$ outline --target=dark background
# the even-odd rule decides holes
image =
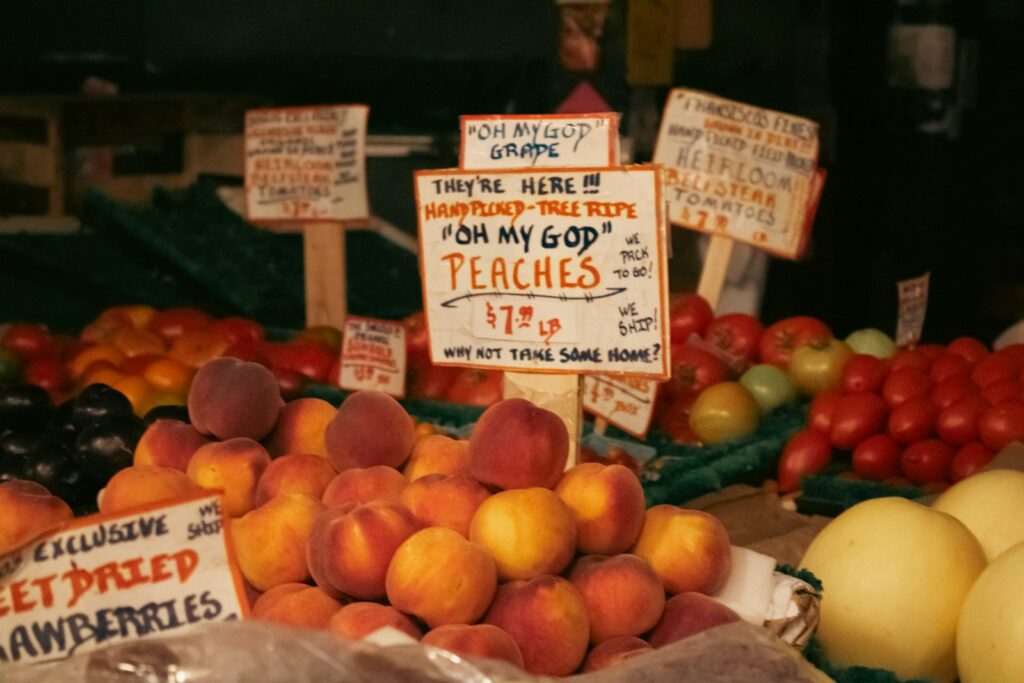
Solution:
[[[711,48],[675,52],[674,85],[703,88],[716,94],[813,118],[822,125],[822,164],[830,171],[809,252],[802,263],[772,261],[762,317],[767,321],[794,314],[818,315],[840,335],[867,325],[893,332],[896,312],[895,280],[932,272],[932,288],[925,339],[942,342],[966,333],[988,340],[1024,316],[1022,213],[1024,209],[1024,48],[1024,0],[760,0],[756,2],[715,1]],[[187,92],[254,95],[280,103],[365,102],[371,105],[371,134],[429,134],[452,141],[460,113],[551,112],[582,77],[565,72],[557,61],[558,10],[551,0],[104,0],[85,1],[0,2],[0,93],[78,92],[84,79],[92,75],[117,83],[122,93]],[[886,85],[885,42],[892,23],[945,22],[956,27],[961,59],[953,91],[943,94],[958,123],[942,134],[921,132],[923,94]],[[599,71],[585,76],[622,116],[627,136],[638,92],[625,77],[626,0],[613,0]],[[383,161],[369,168],[375,211],[413,232],[410,168],[454,164],[442,144],[438,156],[405,162]],[[692,285],[696,277],[690,233],[676,230],[675,286]],[[659,108],[668,88],[652,91]]]

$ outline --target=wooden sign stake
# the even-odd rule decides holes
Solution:
[[[304,265],[306,308],[306,323],[307,327],[327,325],[343,330],[347,313],[345,236],[344,227],[335,222],[310,222],[303,225]]]
[[[734,240],[723,235],[712,235],[697,289],[697,293],[708,301],[712,310],[716,310],[724,285],[734,243]]]

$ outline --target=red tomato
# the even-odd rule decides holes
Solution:
[[[947,353],[934,361],[930,369],[930,378],[934,383],[938,383],[950,377],[958,375],[963,375],[969,377],[972,366],[967,360],[960,356]]]
[[[976,339],[971,337],[960,337],[947,344],[947,352],[951,354],[959,356],[963,358],[973,365],[989,354],[988,348],[983,343]]]
[[[663,411],[659,414],[657,422],[659,430],[668,435],[675,443],[688,444],[695,444],[699,441],[689,424],[689,414],[695,399],[695,395],[683,395],[668,403]]]
[[[990,405],[982,396],[971,395],[940,411],[936,419],[936,432],[940,438],[949,443],[956,445],[962,445],[978,440],[979,419],[989,409]]]
[[[997,353],[984,357],[974,367],[971,378],[977,386],[983,388],[990,384],[999,380],[1017,375],[1022,367],[1011,355],[1001,355]]]
[[[879,481],[901,475],[900,460],[902,447],[898,444],[887,434],[876,434],[861,442],[854,450],[852,456],[852,466],[855,472],[862,478],[874,481]]]
[[[997,380],[985,386],[981,391],[981,395],[992,405],[997,405],[1005,401],[1015,399],[1019,397],[1024,387],[1016,377],[1009,377]]]
[[[816,473],[824,469],[831,461],[831,446],[828,438],[824,433],[810,429],[806,429],[793,435],[786,444],[780,460],[777,477],[780,492],[785,493],[797,490],[801,484],[801,480],[804,475]]]
[[[944,409],[969,396],[977,395],[978,391],[976,385],[965,375],[955,375],[933,385],[930,395],[931,400],[940,410]]]
[[[833,412],[830,427],[829,434],[832,445],[841,449],[851,449],[865,439],[881,431],[884,427],[888,410],[886,403],[875,393],[855,393],[843,396]]]
[[[186,332],[198,331],[207,327],[212,323],[212,318],[207,314],[197,309],[191,308],[174,308],[157,313],[149,325],[148,329],[157,333],[166,340],[172,340],[176,339]]]
[[[800,346],[814,342],[822,342],[833,337],[829,327],[818,319],[807,316],[796,316],[781,320],[768,327],[762,335],[758,346],[760,361],[783,367],[788,366],[793,350]]]
[[[25,366],[23,372],[23,378],[25,382],[41,387],[49,391],[57,391],[65,388],[69,380],[65,364],[60,359],[42,357],[29,361]]]
[[[713,310],[705,298],[695,293],[677,293],[670,295],[669,302],[670,340],[673,345],[686,343],[692,333],[703,338],[708,326],[714,318]]]
[[[765,328],[754,317],[747,314],[734,313],[720,316],[714,319],[709,325],[706,331],[705,340],[721,349],[733,357],[744,359],[749,359],[757,347]]]
[[[825,392],[816,396],[812,401],[809,408],[808,421],[808,426],[812,429],[819,431],[826,435],[830,433],[833,416],[843,397],[839,392]]]
[[[979,442],[972,442],[961,447],[954,455],[951,466],[951,477],[953,484],[973,474],[993,460],[995,454],[983,444]]]
[[[885,377],[886,371],[885,362],[874,356],[863,354],[857,354],[850,358],[844,365],[840,383],[840,387],[843,393],[868,392],[878,392]]]
[[[266,367],[270,367],[270,362],[267,357],[265,349],[269,346],[262,342],[243,341],[235,344],[230,347],[224,352],[224,356],[236,358],[243,361],[257,363]]]
[[[309,383],[309,379],[305,376],[297,371],[281,367],[271,367],[270,370],[277,380],[283,401],[290,401],[301,397],[304,388]]]
[[[951,464],[954,453],[951,447],[938,439],[928,439],[917,443],[907,448],[900,457],[901,468],[905,476],[913,483],[920,485],[932,482],[949,481]]]
[[[931,381],[924,370],[913,367],[903,367],[891,371],[884,381],[882,388],[882,396],[891,408],[911,398],[928,395],[931,388]]]
[[[420,311],[410,315],[404,319],[403,323],[406,329],[406,336],[407,354],[410,360],[420,357],[429,358],[429,334],[424,313]]]
[[[436,400],[443,400],[446,396],[461,371],[459,368],[433,365],[428,362],[409,366],[408,375],[408,395],[413,398]]]
[[[2,341],[2,348],[15,353],[25,362],[40,358],[56,356],[58,349],[46,327],[42,325],[23,323],[12,323],[7,328]]]
[[[904,368],[915,368],[926,371],[929,369],[931,362],[922,354],[916,350],[905,350],[899,352],[888,361],[888,369],[891,372]]]
[[[463,369],[456,378],[449,390],[447,396],[449,402],[485,407],[497,402],[502,399],[503,373],[499,371],[475,369]]]
[[[938,411],[930,399],[924,396],[920,396],[908,400],[893,407],[888,419],[887,430],[888,434],[899,444],[908,445],[921,441],[933,435]]]
[[[276,359],[278,365],[283,368],[293,370],[318,383],[327,383],[329,379],[329,371],[338,355],[327,347],[319,344],[304,342],[292,341],[279,345],[271,362]]]
[[[1012,441],[1024,441],[1024,400],[1018,399],[1001,403],[986,410],[981,416],[978,423],[978,429],[981,441],[996,453]]]
[[[710,352],[684,345],[673,347],[671,353],[671,370],[672,376],[669,381],[661,385],[667,397],[671,399],[688,394],[694,395],[711,385],[724,381],[726,377],[726,370],[724,364]]]
[[[916,347],[916,351],[923,356],[931,363],[946,353],[946,348],[939,344],[927,344]]]
[[[1002,357],[1006,357],[1017,364],[1018,367],[1024,366],[1024,344],[1016,343],[1002,348],[994,352],[994,355]]]
[[[216,321],[213,325],[214,333],[226,340],[232,345],[243,342],[256,342],[265,339],[265,329],[261,324],[249,319],[238,317],[229,317]]]

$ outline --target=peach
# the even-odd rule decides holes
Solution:
[[[470,463],[472,475],[483,484],[500,489],[510,489],[535,487],[554,488],[562,475],[568,456],[568,433],[564,423],[555,413],[536,406],[525,399],[513,398],[499,401],[486,410],[474,427],[470,440]]]
[[[136,446],[133,461],[135,465],[153,465],[172,468],[185,472],[189,461],[197,449],[211,441],[194,429],[190,424],[177,420],[159,419],[149,426],[142,435]]]
[[[0,510],[4,510],[0,517],[0,555],[14,550],[68,521],[73,518],[72,510],[61,498],[54,496],[43,486],[35,482],[23,480],[10,480],[0,484]]]
[[[495,560],[500,580],[527,579],[546,574],[558,574],[568,565],[574,555],[576,544],[576,525],[571,511],[552,490],[535,487],[503,491],[489,497],[481,503],[471,522],[469,539],[485,547]]]
[[[588,654],[583,667],[583,672],[588,673],[597,671],[614,666],[628,659],[653,651],[653,646],[636,636],[621,636],[604,641],[593,648]]]
[[[386,576],[386,591],[388,600],[397,610],[417,616],[432,627],[450,624],[469,624],[477,622],[488,609],[497,588],[497,579],[494,561],[484,548],[468,541],[459,533],[443,527],[430,527],[417,532],[408,538],[396,551],[390,563]]]
[[[203,492],[201,488],[184,473],[174,468],[153,466],[132,466],[119,471],[108,482],[102,493],[99,508],[100,513],[113,513],[140,506],[163,501],[167,501]]]
[[[331,479],[322,496],[323,502],[329,507],[342,507],[349,504],[360,505],[377,500],[398,501],[408,482],[399,471],[389,466],[380,465],[366,468],[358,467],[344,470]]]
[[[393,607],[372,602],[353,602],[343,607],[333,615],[327,625],[327,629],[333,634],[344,639],[358,640],[384,627],[391,627],[397,629],[418,640],[422,635],[422,631],[405,615]]]
[[[255,502],[256,506],[262,505],[275,496],[285,493],[302,493],[320,499],[328,485],[336,476],[336,472],[327,460],[319,456],[308,454],[294,454],[283,456],[271,461],[260,477],[257,485]]]
[[[386,465],[397,468],[408,459],[415,443],[415,435],[412,421],[402,406],[392,396],[376,391],[360,391],[352,394],[344,401],[327,427],[325,433],[325,442],[328,458],[339,472],[352,467],[369,467],[377,465]]]
[[[277,422],[266,443],[267,450],[273,458],[288,454],[305,453],[326,457],[326,450],[324,436],[327,426],[337,413],[337,409],[325,400],[314,398],[299,398],[288,402],[282,407]]]
[[[469,476],[457,475],[431,474],[420,478],[409,484],[401,494],[400,501],[406,505],[423,527],[436,526],[449,528],[468,538],[472,519],[480,505],[491,495],[489,491]]]
[[[653,628],[661,617],[665,604],[665,593],[660,579],[646,561],[634,555],[622,554],[610,557],[595,555],[586,556],[578,560],[570,575],[569,579],[582,596],[590,618],[590,641],[595,644],[620,636],[638,636]]]
[[[723,585],[731,569],[731,554],[728,534],[721,522],[711,515],[701,511],[685,509],[663,503],[647,510],[641,534],[631,552],[647,560],[661,579],[667,591],[672,594],[693,591],[709,594],[714,592]]]
[[[314,581],[329,594],[336,597],[347,595],[366,600],[382,599],[386,595],[385,582],[388,567],[397,548],[420,527],[413,516],[402,504],[391,501],[374,501],[352,508],[329,508],[319,516],[314,524],[307,547],[307,562]]]
[[[570,582],[560,577],[547,575],[527,580],[515,580],[501,586],[484,621],[507,631],[519,646],[523,657],[525,671],[539,675],[565,676],[574,672],[583,661],[589,640],[589,619],[583,598]]]
[[[419,439],[416,443],[409,459],[404,468],[403,473],[410,482],[430,474],[470,475],[469,442],[466,440],[458,440],[439,434],[432,434]]]
[[[325,508],[318,499],[299,493],[288,493],[274,497],[264,505],[253,510],[233,521],[232,534],[238,565],[244,577],[258,590],[265,591],[280,584],[306,581],[311,577],[305,558],[306,547],[314,522]]]
[[[284,404],[276,378],[268,369],[258,363],[244,362],[227,356],[208,361],[195,375],[188,394],[187,404],[190,421],[198,432],[224,440],[239,437],[261,440],[273,429]]]
[[[335,613],[343,607],[342,603],[329,596],[318,588],[301,583],[285,583],[276,586],[261,595],[253,605],[250,615],[253,619],[281,624],[289,626],[316,629],[324,629]]]
[[[187,474],[190,479],[204,489],[221,489],[224,494],[224,512],[231,517],[240,517],[254,508],[257,484],[264,471],[271,462],[266,450],[258,443],[248,438],[239,437],[220,442],[212,442],[201,447],[194,453],[188,464]]]
[[[664,613],[661,619],[650,635],[648,640],[653,647],[659,648],[713,627],[741,620],[739,616],[728,607],[702,593],[694,592],[684,592],[674,596],[666,602]]]
[[[591,462],[578,465],[565,472],[555,490],[573,512],[576,520],[578,535],[578,545],[580,552],[590,554],[615,555],[628,551],[638,539],[644,521],[645,501],[642,487],[637,477],[630,469],[618,464],[608,465]]]
[[[519,647],[509,634],[499,627],[489,624],[451,624],[438,627],[428,632],[421,640],[422,644],[444,649],[463,657],[503,660],[520,668],[524,666],[523,657]]]

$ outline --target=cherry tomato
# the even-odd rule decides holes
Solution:
[[[900,462],[903,473],[912,483],[920,485],[932,482],[949,481],[951,464],[954,453],[951,447],[937,439],[928,439],[912,445],[905,450],[901,456]]]
[[[823,392],[815,397],[810,404],[808,418],[808,426],[812,429],[819,431],[827,435],[831,430],[831,425],[835,411],[842,400],[842,395],[837,392]]]
[[[271,364],[266,354],[267,343],[261,342],[257,342],[245,341],[234,344],[224,351],[224,356],[236,358],[243,361],[250,362],[254,362],[269,368]]]
[[[705,334],[705,340],[713,344],[731,356],[742,359],[749,359],[758,346],[761,337],[764,331],[763,326],[751,315],[739,313],[720,315],[709,324]]]
[[[329,371],[337,355],[330,348],[315,343],[296,341],[290,341],[276,346],[275,356],[271,358],[278,366],[298,372],[316,383],[327,383],[329,378]]]
[[[2,348],[15,353],[26,362],[39,358],[55,356],[57,351],[57,347],[46,327],[42,325],[23,323],[12,323],[7,328],[2,340]]]
[[[499,371],[475,369],[463,369],[455,379],[447,394],[447,400],[454,403],[485,407],[497,402],[502,399],[503,373]]]
[[[670,295],[669,303],[670,338],[673,345],[684,344],[689,340],[691,333],[703,338],[709,325],[714,318],[713,310],[705,298],[695,293],[677,293]]]
[[[997,353],[982,358],[974,367],[971,378],[977,386],[983,388],[996,381],[1014,376],[1020,372],[1021,366],[1011,355],[1001,355]]]
[[[705,389],[697,397],[691,409],[689,423],[691,428],[702,442],[710,444],[723,442],[749,435],[757,429],[760,413],[758,405],[752,394],[742,385],[737,382],[721,382]]]
[[[238,317],[226,317],[213,323],[214,332],[229,342],[232,346],[241,342],[256,342],[265,339],[265,329],[261,324],[249,319]]]
[[[1018,399],[1001,403],[986,410],[979,419],[978,428],[980,439],[986,446],[997,453],[1008,444],[1013,441],[1024,441],[1024,400]]]
[[[1024,391],[1024,385],[1015,377],[1009,377],[992,382],[981,389],[981,394],[991,405],[997,405],[1005,401],[1019,398],[1022,391]]]
[[[893,407],[909,399],[928,395],[931,388],[931,381],[927,373],[922,369],[911,367],[904,367],[891,371],[884,381],[882,388],[882,396],[889,405]]]
[[[905,350],[898,353],[889,360],[888,364],[888,368],[890,372],[909,367],[927,371],[932,363],[922,354],[916,350]]]
[[[931,363],[946,353],[946,348],[939,344],[926,344],[917,347],[916,351],[927,359]]]
[[[839,389],[844,365],[855,354],[843,341],[831,339],[824,342],[807,344],[798,348],[793,352],[788,368],[800,390],[807,395],[814,396],[826,391],[833,391]]]
[[[832,334],[828,326],[818,319],[807,316],[795,316],[778,321],[767,328],[762,335],[758,347],[761,362],[783,367],[787,367],[795,349],[806,344],[817,342],[823,342],[831,338]]]
[[[990,408],[990,404],[981,396],[971,395],[940,411],[936,419],[936,432],[940,438],[949,443],[956,445],[963,445],[977,440],[979,433],[979,422],[983,414]]]
[[[831,460],[831,445],[827,436],[818,430],[805,429],[791,436],[784,449],[780,461],[777,475],[779,491],[785,493],[795,491],[800,487],[803,476],[819,472],[826,468]]]
[[[900,458],[903,448],[898,444],[887,434],[876,434],[861,442],[854,450],[852,456],[852,466],[855,472],[862,478],[874,481],[880,481],[901,475]]]
[[[843,393],[868,392],[878,392],[885,377],[886,369],[884,361],[874,356],[866,354],[856,354],[848,360],[844,366],[840,382],[840,387]]]
[[[888,409],[886,403],[875,393],[855,393],[843,395],[832,416],[829,434],[832,445],[841,449],[851,449],[865,439],[879,432],[884,428]]]
[[[978,395],[978,389],[967,376],[955,375],[933,385],[930,395],[931,400],[940,410],[944,409],[969,396]]]
[[[980,442],[972,442],[962,446],[954,455],[951,466],[951,478],[954,483],[962,480],[975,473],[994,459],[994,453]]]
[[[948,353],[934,360],[930,369],[929,376],[934,383],[938,383],[952,376],[961,375],[969,377],[972,366],[968,361],[961,356]]]
[[[305,386],[309,383],[309,379],[305,376],[297,371],[281,367],[271,367],[270,370],[276,379],[281,393],[282,399],[286,401],[290,401],[301,397]]]
[[[157,313],[149,325],[149,329],[157,333],[166,340],[171,341],[176,339],[186,332],[192,332],[206,329],[212,322],[212,318],[207,314],[197,309],[191,308],[173,308]]]
[[[947,344],[947,352],[951,354],[957,355],[963,358],[973,365],[989,354],[989,350],[983,343],[976,339],[971,337],[960,337]]]
[[[903,402],[892,408],[887,425],[887,431],[894,441],[903,445],[907,445],[921,441],[933,435],[938,411],[930,399],[924,396],[919,396]]]
[[[30,361],[24,366],[23,377],[25,382],[41,387],[49,391],[61,390],[67,387],[69,380],[65,364],[57,358],[40,357]]]
[[[673,346],[671,354],[671,379],[662,385],[667,396],[670,400],[685,394],[695,395],[707,387],[725,380],[726,376],[726,369],[723,363],[710,352],[687,345]]]
[[[461,371],[457,368],[434,365],[428,362],[409,366],[408,377],[408,393],[410,397],[415,398],[434,400],[443,400],[449,391]]]

